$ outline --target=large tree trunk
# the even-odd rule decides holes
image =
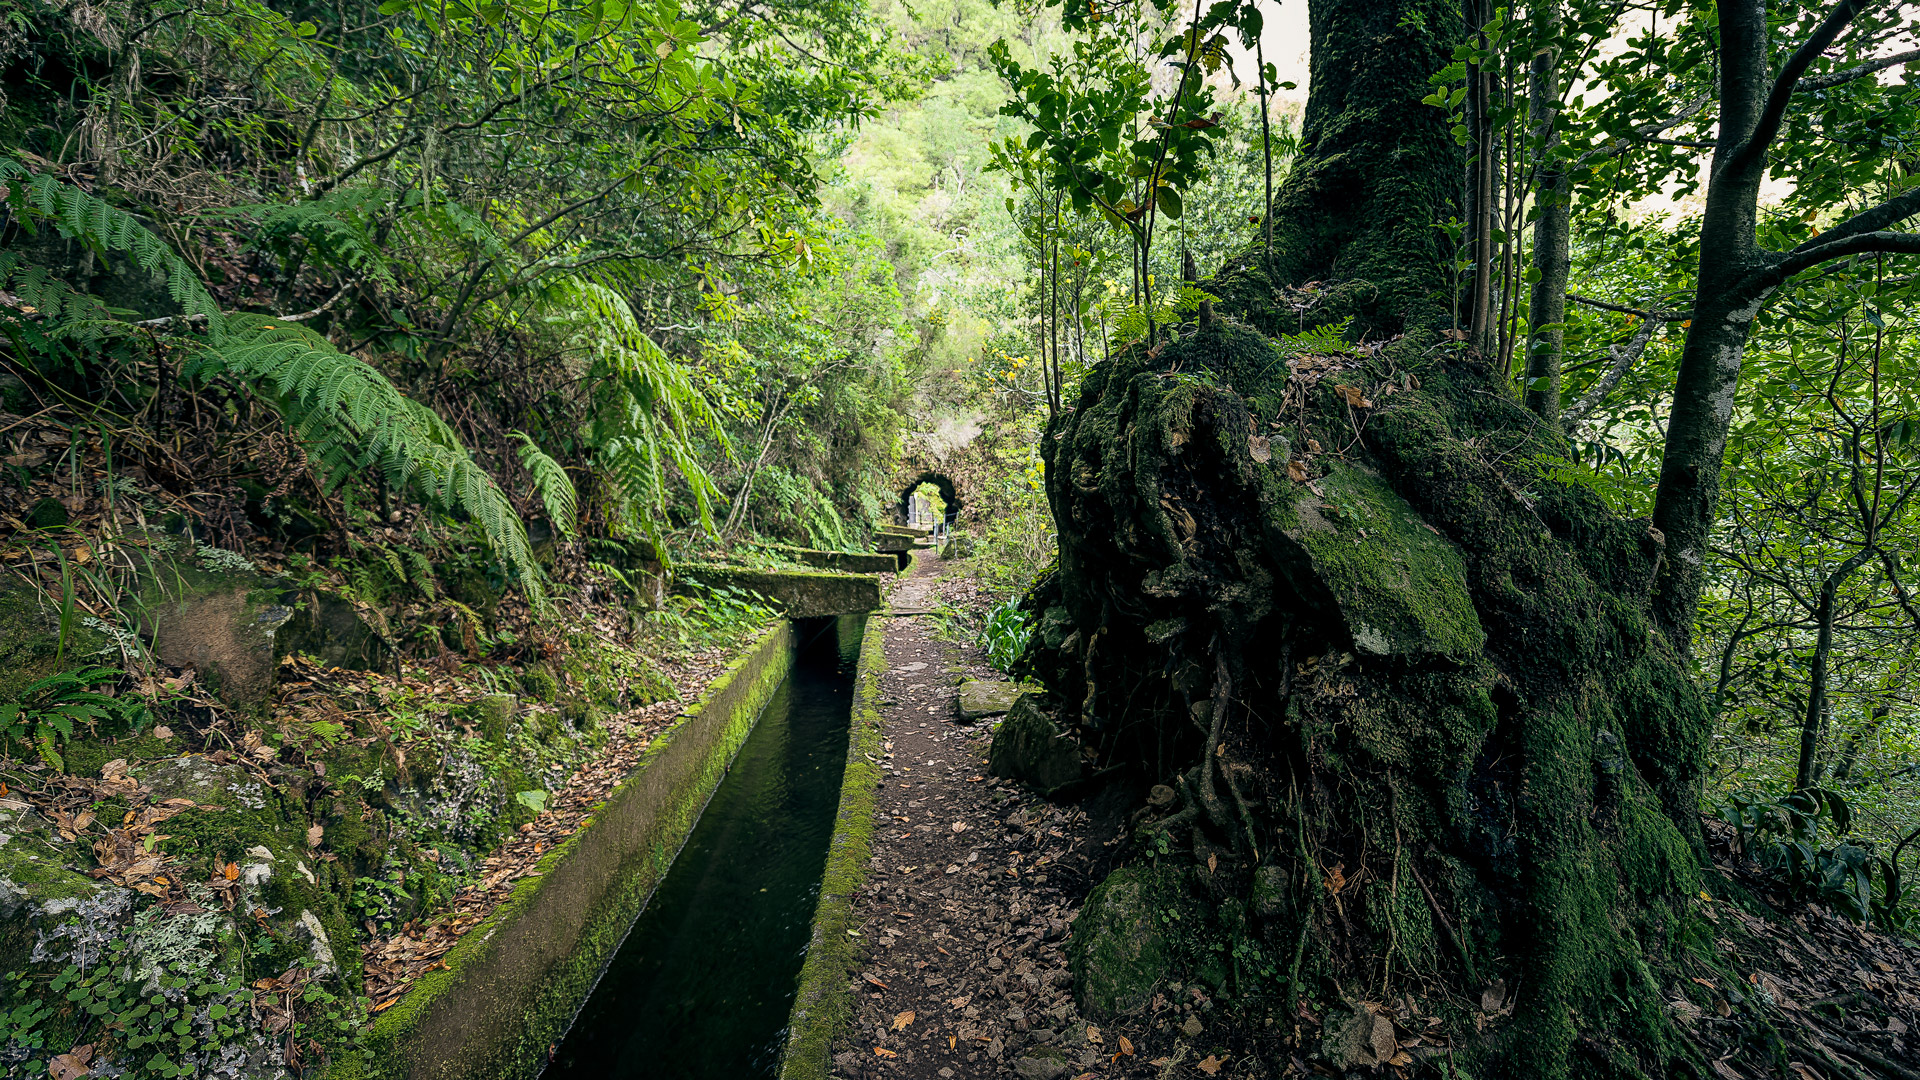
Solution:
[[[1269,333],[1287,332],[1353,315],[1357,330],[1386,334],[1449,310],[1448,242],[1436,224],[1458,214],[1462,158],[1440,110],[1421,103],[1430,76],[1448,64],[1463,21],[1458,0],[1376,0],[1369,2],[1310,4],[1310,93],[1302,124],[1301,150],[1274,201],[1271,261],[1256,247],[1233,260],[1215,279],[1258,328]],[[1305,309],[1297,308],[1273,290],[1312,282],[1324,288],[1295,298]]]
[[[1487,365],[1444,341],[1446,267],[1431,224],[1460,173],[1441,111],[1418,105],[1427,74],[1444,64],[1461,15],[1438,4],[1316,0],[1309,158],[1276,203],[1274,280],[1254,253],[1222,276],[1220,318],[1151,351],[1138,345],[1097,366],[1042,441],[1060,546],[1059,566],[1028,598],[1041,626],[1026,661],[1102,763],[1134,777],[1142,796],[1135,857],[1093,894],[1074,934],[1077,991],[1091,1015],[1143,1007],[1161,979],[1201,979],[1244,1001],[1274,1001],[1289,1033],[1300,1005],[1324,1007],[1325,1054],[1342,1068],[1369,1064],[1364,1003],[1446,987],[1474,1002],[1497,980],[1514,995],[1481,1035],[1459,1017],[1453,1062],[1476,1076],[1564,1077],[1582,1063],[1663,1076],[1676,1056],[1657,976],[1696,883],[1699,788],[1708,723],[1697,691],[1651,617],[1649,594],[1663,546],[1646,522],[1616,519],[1592,491],[1558,481],[1538,462],[1558,450]],[[1384,348],[1290,356],[1261,333],[1296,329],[1274,290],[1333,279],[1335,312],[1410,331]]]

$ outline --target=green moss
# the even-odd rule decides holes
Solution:
[[[1108,759],[1170,784],[1198,758],[1194,705],[1209,699],[1222,664],[1235,683],[1226,746],[1262,819],[1253,834],[1280,837],[1285,882],[1414,861],[1436,893],[1431,905],[1405,874],[1332,905],[1320,884],[1258,898],[1266,953],[1300,951],[1301,994],[1321,975],[1340,983],[1381,977],[1354,957],[1395,954],[1395,972],[1467,983],[1499,977],[1528,988],[1513,1023],[1486,1037],[1487,1072],[1565,1077],[1583,1037],[1600,1030],[1633,1031],[1635,1068],[1658,1076],[1675,1050],[1648,973],[1667,961],[1695,878],[1690,848],[1704,745],[1704,713],[1685,667],[1649,628],[1647,588],[1659,545],[1642,523],[1617,520],[1592,492],[1556,481],[1547,462],[1553,449],[1483,367],[1453,360],[1422,332],[1295,387],[1291,412],[1270,414],[1285,366],[1264,375],[1244,331],[1227,327],[1190,333],[1151,356],[1134,349],[1089,374],[1080,402],[1048,434],[1048,488],[1061,538],[1059,569],[1033,601],[1044,620],[1032,666],[1060,701],[1079,702]],[[1102,924],[1103,894],[1086,937],[1089,1008],[1106,1007],[1138,982],[1125,954],[1144,934]],[[1198,972],[1242,931],[1215,919],[1197,942],[1167,938],[1173,968]],[[1195,847],[1251,853],[1230,803],[1201,817]],[[1357,411],[1332,389],[1341,383],[1379,394],[1375,406]],[[1435,903],[1455,921],[1452,942],[1431,915]],[[1252,890],[1223,877],[1217,902]],[[1092,942],[1116,942],[1121,955],[1103,956]]]
[[[1463,660],[1478,654],[1485,638],[1467,588],[1464,567],[1457,551],[1422,523],[1411,507],[1380,478],[1346,464],[1337,464],[1318,482],[1323,493],[1289,507],[1300,524],[1294,535],[1309,555],[1312,575],[1331,592],[1359,653],[1376,656],[1432,653]]]
[[[1176,877],[1153,862],[1122,866],[1090,893],[1075,924],[1069,952],[1076,996],[1083,1014],[1099,1020],[1138,1010],[1148,1002],[1154,989],[1173,971],[1174,949],[1162,932],[1165,912],[1180,907],[1184,890]]]
[[[109,761],[123,759],[131,763],[172,757],[178,753],[178,748],[150,735],[116,740],[79,740],[62,749],[68,772],[77,776],[99,776],[102,768]]]
[[[521,691],[532,700],[550,703],[557,701],[562,693],[559,681],[551,671],[543,666],[534,666],[526,669],[520,676]]]
[[[99,634],[76,623],[71,626],[63,652],[59,632],[57,594],[50,598],[38,594],[35,590],[12,579],[0,583],[0,702],[16,701],[25,688],[40,680],[93,659],[105,643]]]

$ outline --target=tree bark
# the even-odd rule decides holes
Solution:
[[[1531,288],[1528,316],[1529,332],[1525,373],[1525,403],[1552,431],[1560,431],[1561,385],[1567,288],[1570,269],[1570,185],[1564,172],[1552,163],[1551,152],[1558,139],[1556,128],[1559,97],[1558,50],[1548,49],[1533,57],[1529,81],[1529,128],[1539,166],[1535,187],[1536,215],[1532,262],[1539,276]],[[1534,16],[1536,34],[1545,38],[1558,33],[1560,19],[1558,2],[1539,2]]]
[[[1429,91],[1427,77],[1449,63],[1463,23],[1457,0],[1380,0],[1370,3],[1318,0],[1309,4],[1310,94],[1302,122],[1300,151],[1273,200],[1271,244],[1258,238],[1216,274],[1213,288],[1264,331],[1278,333],[1354,315],[1354,330],[1378,337],[1442,316],[1450,309],[1450,251],[1436,224],[1458,216],[1462,159],[1442,112],[1420,102]],[[1313,281],[1325,289],[1304,317],[1273,296],[1274,288]]]

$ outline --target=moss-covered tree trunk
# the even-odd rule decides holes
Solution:
[[[1043,442],[1061,559],[1030,599],[1041,625],[1028,661],[1104,766],[1120,766],[1140,783],[1136,856],[1095,893],[1074,934],[1079,995],[1094,1014],[1145,1007],[1156,979],[1197,978],[1273,1008],[1283,1043],[1306,1005],[1325,1025],[1307,1048],[1345,1069],[1381,1060],[1374,1004],[1409,995],[1448,1018],[1452,1062],[1476,1076],[1663,1075],[1685,1048],[1669,1036],[1658,971],[1686,932],[1706,718],[1691,680],[1650,616],[1649,594],[1662,546],[1645,521],[1614,517],[1595,493],[1557,477],[1548,461],[1557,449],[1496,375],[1439,334],[1445,276],[1431,225],[1459,171],[1441,112],[1417,104],[1460,19],[1441,5],[1319,1],[1313,8],[1315,58],[1307,160],[1279,202],[1272,280],[1257,250],[1220,276],[1221,318],[1151,351],[1135,345],[1096,367]],[[1391,342],[1299,353],[1258,332],[1294,331],[1285,301],[1311,280],[1332,283],[1320,312],[1408,330]]]
[[[1460,153],[1441,110],[1421,103],[1431,76],[1449,63],[1463,24],[1458,0],[1316,0],[1310,4],[1310,96],[1302,119],[1301,148],[1273,205],[1272,248],[1255,246],[1218,277],[1255,326],[1269,333],[1289,332],[1352,313],[1358,329],[1383,334],[1433,318],[1448,309],[1448,244],[1438,224],[1456,215],[1462,180]]]

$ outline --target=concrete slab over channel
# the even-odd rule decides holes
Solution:
[[[686,715],[654,740],[637,766],[582,828],[553,850],[493,915],[469,931],[445,958],[445,968],[424,975],[397,1004],[377,1016],[362,1056],[336,1058],[322,1075],[327,1080],[532,1080],[545,1065],[548,1047],[558,1042],[628,929],[674,860],[709,797],[792,665],[795,647],[791,624],[782,619],[743,653]]]
[[[841,572],[891,574],[898,570],[898,560],[893,554],[871,553],[858,553],[800,548],[783,545],[767,544],[762,546],[767,550],[805,565]]]
[[[712,587],[725,586],[759,593],[775,602],[788,618],[805,618],[867,613],[881,607],[880,578],[876,575],[824,572],[772,571],[719,565],[687,564],[679,567],[674,591],[686,595],[697,595]]]

